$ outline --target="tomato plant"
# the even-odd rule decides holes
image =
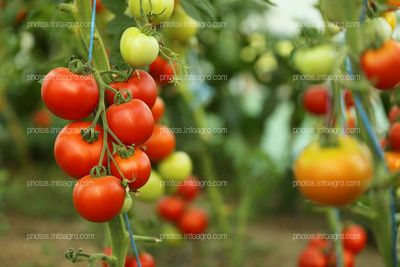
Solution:
[[[166,126],[159,124],[154,125],[154,130],[151,136],[143,145],[146,153],[152,161],[157,162],[164,159],[170,155],[175,149],[176,143],[176,139],[174,134]]]
[[[303,101],[306,110],[313,114],[318,115],[324,115],[328,112],[329,104],[329,95],[328,91],[326,87],[322,85],[316,85],[309,87],[304,94]]]
[[[336,49],[332,45],[326,44],[321,44],[313,47],[308,47],[302,48],[295,52],[293,60],[296,67],[302,75],[327,75],[332,74],[336,64],[337,60],[337,53]],[[314,79],[320,80],[325,78],[318,77],[314,77]]]
[[[343,233],[344,237],[343,242],[344,248],[353,253],[353,254],[357,254],[362,251],[365,247],[367,243],[367,234],[364,229],[360,226],[356,225],[351,225],[344,229]]]

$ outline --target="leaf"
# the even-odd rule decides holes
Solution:
[[[181,3],[182,6],[188,14],[196,20],[199,21],[211,21],[215,20],[216,16],[216,12],[214,8],[211,3],[207,0],[182,0]]]
[[[125,0],[102,0],[102,2],[106,8],[115,14],[122,14],[124,13],[128,6],[127,1]]]

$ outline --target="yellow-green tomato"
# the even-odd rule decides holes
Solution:
[[[181,234],[179,230],[174,226],[169,224],[167,224],[162,227],[162,230],[160,235],[160,239],[164,242],[170,245],[177,246],[183,244],[183,234]]]
[[[132,205],[132,199],[129,193],[127,193],[125,197],[124,203],[121,209],[120,213],[125,213],[129,211],[131,209]]]
[[[198,22],[188,15],[181,6],[177,6],[170,20],[162,24],[161,27],[163,28],[164,32],[170,39],[175,40],[184,43],[188,42],[190,39],[196,35],[198,28]]]
[[[168,20],[171,16],[174,10],[174,0],[129,0],[129,10],[132,16],[139,20],[142,17],[140,7],[140,1],[142,1],[142,5],[144,13],[144,15],[150,19],[152,23],[157,24],[164,21]]]
[[[153,170],[152,171],[150,177],[146,184],[138,190],[140,194],[137,194],[137,198],[142,201],[151,202],[156,200],[160,198],[164,193],[164,187],[163,182],[159,174]]]
[[[134,27],[130,27],[125,30],[121,37],[120,42],[120,48],[121,54],[125,62],[134,67],[139,67],[143,66],[148,65],[154,61],[157,57],[159,53],[159,45],[155,37],[146,35],[141,32],[138,28]]]
[[[190,157],[187,153],[179,151],[173,153],[162,161],[160,162],[159,167],[159,171],[161,175],[165,180],[178,181],[182,181],[192,173],[192,162]]]
[[[332,45],[328,44],[321,44],[316,46],[304,48],[300,48],[299,50],[295,51],[294,60],[295,67],[298,69],[301,74],[306,75],[328,75],[332,74],[336,65],[338,58],[338,54],[336,50]],[[325,79],[322,77],[314,77],[320,79]]]

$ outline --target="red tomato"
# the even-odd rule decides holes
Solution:
[[[172,82],[174,77],[174,74],[173,65],[171,64],[166,60],[165,60],[160,56],[158,56],[154,62],[150,64],[149,71],[149,72],[156,81],[162,85],[164,85]]]
[[[400,122],[395,122],[391,127],[388,135],[389,143],[392,149],[398,151],[400,150]]]
[[[17,25],[21,23],[27,18],[27,14],[28,14],[26,9],[23,7],[19,9],[16,15],[15,20],[15,21]]]
[[[163,99],[161,97],[157,97],[156,101],[154,105],[151,110],[151,111],[153,115],[154,121],[157,122],[160,120],[163,115],[165,111],[165,105]]]
[[[117,90],[126,89],[131,93],[133,99],[138,99],[143,101],[150,109],[154,106],[157,96],[157,88],[156,84],[154,80],[150,74],[142,70],[136,70],[126,82],[119,82],[110,84],[110,86]],[[115,95],[112,91],[108,90],[106,92],[106,100],[109,105],[114,104],[114,97]]]
[[[327,261],[324,255],[319,249],[315,248],[308,248],[302,252],[299,257],[298,263],[298,267],[327,267]]]
[[[157,205],[157,211],[159,216],[164,219],[168,221],[177,221],[182,215],[185,209],[185,203],[181,198],[172,196],[166,196],[159,201]]]
[[[303,97],[303,102],[306,109],[308,111],[315,115],[324,115],[328,112],[329,104],[329,96],[327,88],[323,85],[313,85],[315,86],[310,86],[306,91]]]
[[[197,180],[196,177],[192,176],[190,176],[181,184],[180,184],[177,190],[177,193],[183,197],[185,199],[189,201],[193,200],[198,194],[200,191],[201,190]]]
[[[114,104],[107,109],[106,114],[109,128],[113,131],[123,144],[130,146],[131,145],[141,145],[149,139],[153,132],[154,124],[153,116],[147,105],[141,100],[134,99],[129,102],[118,105]]]
[[[98,140],[92,143],[86,142],[80,133],[82,129],[86,129],[92,124],[89,122],[73,122],[64,127],[55,140],[54,151],[55,159],[60,168],[69,175],[75,178],[80,178],[90,173],[91,168],[97,165],[101,154],[103,143],[103,129],[98,125],[94,129],[99,132]],[[107,161],[107,157],[104,157],[103,165],[106,165]]]
[[[52,119],[50,113],[44,108],[43,108],[34,112],[32,119],[33,124],[38,127],[48,127],[51,125]]]
[[[355,265],[355,260],[354,255],[350,252],[346,250],[345,249],[343,257],[344,263],[344,267],[354,267]],[[330,256],[329,262],[329,266],[337,266],[336,259],[336,254],[334,253],[333,252]]]
[[[329,240],[322,238],[319,237],[312,239],[308,242],[308,246],[314,248],[316,248],[322,250],[327,250],[330,246],[331,244]]]
[[[134,153],[131,157],[127,158],[122,158],[117,152],[113,156],[119,168],[123,174],[126,179],[133,181],[128,184],[131,191],[135,191],[145,185],[148,180],[150,176],[151,170],[151,165],[150,161],[148,157],[144,152],[139,149],[135,149]],[[112,160],[110,168],[111,174],[121,179],[122,178],[113,161]]]
[[[393,106],[390,110],[388,115],[390,123],[393,123],[399,120],[400,116],[400,108],[396,105],[397,106]]]
[[[176,142],[175,136],[166,126],[159,124],[154,125],[154,130],[151,136],[143,145],[145,148],[145,152],[153,162],[157,162],[165,158],[171,154],[175,150]]]
[[[367,234],[365,230],[361,226],[357,225],[352,225],[344,229],[343,233],[344,237],[343,242],[345,249],[355,254],[357,254],[364,249],[367,243]]]
[[[96,12],[102,12],[105,8],[101,0],[96,0]],[[92,4],[93,6],[93,0],[91,0]]]
[[[139,260],[141,264],[142,267],[154,267],[156,266],[155,261],[152,255],[148,253],[144,252],[143,252],[139,254]],[[138,267],[137,261],[135,260],[134,259],[132,267]]]
[[[376,50],[368,50],[363,53],[361,57],[361,66],[365,74],[375,87],[382,90],[389,90],[395,88],[399,84],[400,80],[400,43],[393,40],[389,40],[384,43],[383,46]]]
[[[92,75],[82,76],[84,75],[78,75],[71,72],[66,68],[55,68],[47,74],[42,83],[41,92],[42,99],[49,110],[56,115],[61,118],[69,120],[80,120],[90,115],[95,109],[99,100],[99,90],[96,82]]]
[[[208,217],[205,211],[204,211],[200,209],[193,208],[191,209],[186,211],[180,218],[178,222],[178,227],[182,233],[187,234],[200,234],[204,233],[208,225]]]
[[[119,179],[113,176],[108,176],[97,178],[92,178],[89,174],[80,179],[75,186],[73,192],[73,197],[74,207],[81,216],[87,220],[93,222],[107,222],[117,215],[120,211],[123,205],[125,198],[125,189],[122,187]]]
[[[354,99],[351,91],[349,90],[345,90],[344,97],[345,104],[347,108],[349,108],[354,106]]]

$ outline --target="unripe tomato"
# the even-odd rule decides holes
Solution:
[[[324,115],[328,112],[329,106],[329,96],[328,89],[323,85],[315,85],[309,87],[304,94],[303,99],[303,103],[306,110],[315,115]]]
[[[179,185],[177,190],[177,194],[181,195],[184,199],[188,201],[192,201],[200,192],[201,191],[200,187],[198,183],[199,181],[193,176],[189,176],[186,180]]]
[[[159,171],[161,175],[164,179],[169,180],[181,181],[183,180],[192,173],[192,162],[190,157],[187,153],[183,152],[174,152],[169,156],[162,161],[159,165]]]
[[[391,172],[396,172],[400,171],[400,152],[390,151],[386,152],[385,153],[385,160],[388,167]]]
[[[296,181],[302,194],[307,198],[317,203],[326,205],[339,206],[349,204],[359,197],[366,189],[370,183],[373,172],[371,154],[366,145],[360,143],[355,139],[345,136],[339,136],[337,146],[323,147],[317,142],[312,143],[302,151],[294,163],[294,172]]]
[[[172,40],[176,40],[181,42],[186,43],[193,37],[197,34],[198,26],[198,22],[188,15],[181,6],[177,6],[172,16],[165,26],[161,25],[165,34]]]
[[[157,207],[157,212],[160,217],[168,221],[172,221],[172,222],[176,221],[180,218],[183,213],[185,209],[185,203],[181,198],[172,196],[168,196],[163,198],[158,202]]]
[[[161,97],[157,97],[156,101],[151,111],[153,115],[154,121],[157,122],[160,120],[163,115],[165,111],[165,105],[163,99]]]
[[[150,177],[146,184],[141,188],[140,189],[140,194],[137,195],[137,198],[144,201],[151,202],[156,200],[160,198],[164,193],[164,187],[163,182],[161,178],[158,173],[153,170],[151,173]]]
[[[66,68],[61,67],[52,70],[44,78],[41,89],[41,96],[46,106],[52,113],[61,118],[68,120],[80,120],[90,115],[95,109],[99,100],[99,90],[96,82],[92,75],[78,75],[71,72]]]
[[[129,102],[117,105],[118,104],[113,104],[107,109],[106,114],[108,125],[111,131],[113,131],[122,143],[128,146],[134,145],[142,145],[152,134],[154,126],[154,121],[152,113],[146,104],[140,100],[134,99]]]
[[[149,17],[152,23],[157,24],[164,21],[168,20],[171,16],[174,10],[174,0],[148,0],[144,1],[142,0],[142,7],[144,12],[144,15]],[[137,19],[141,19],[141,15],[140,2],[141,0],[129,0],[129,10],[132,16]]]
[[[400,108],[396,105],[397,106],[393,106],[390,110],[388,115],[390,123],[394,123],[399,120],[400,116]]]
[[[345,249],[353,253],[353,254],[357,254],[362,251],[365,247],[367,243],[367,234],[366,232],[361,226],[357,225],[352,225],[344,229],[343,233],[344,238],[342,241]]]
[[[400,80],[400,43],[393,40],[387,40],[379,49],[375,50],[369,49],[364,52],[361,57],[361,66],[366,76],[377,89],[386,90],[390,90],[394,88],[399,84]]]
[[[398,151],[400,150],[400,122],[397,122],[393,123],[389,131],[388,137],[389,141],[389,143],[392,149]]]
[[[332,74],[336,65],[338,54],[336,50],[332,45],[328,44],[321,44],[313,47],[303,48],[295,52],[294,57],[294,64],[301,74],[306,75],[312,75],[316,76],[323,75],[328,75]],[[315,77],[314,79],[319,80],[324,77]]]
[[[134,67],[139,67],[148,65],[152,63],[157,57],[159,53],[159,45],[156,38],[152,36],[148,36],[142,33],[137,27],[131,27],[126,29],[122,35],[120,42],[120,48],[122,57],[126,63]]]
[[[91,126],[91,122],[73,122],[64,127],[55,140],[54,151],[55,159],[60,168],[69,175],[75,178],[80,178],[89,174],[92,167],[96,166],[100,158],[103,145],[103,130],[98,124],[94,129],[99,132],[98,140],[92,143],[89,143],[85,141],[81,134],[81,130],[86,129]],[[104,157],[103,165],[106,165],[107,161],[107,157]]]
[[[178,227],[180,231],[184,234],[202,234],[205,232],[208,225],[208,218],[207,214],[204,210],[196,208],[192,208],[188,210],[181,216],[181,217],[178,222]]]
[[[395,12],[391,11],[387,11],[389,12],[384,12],[382,15],[382,16],[387,22],[390,26],[393,32],[395,29],[397,24],[397,20]]]
[[[116,166],[117,165],[122,173],[127,180],[133,181],[128,184],[131,191],[135,191],[145,185],[148,180],[150,176],[151,170],[151,165],[150,161],[148,157],[144,152],[139,149],[135,149],[133,155],[127,158],[123,157],[117,153],[113,155],[116,165],[115,165],[114,161],[111,161],[110,170],[112,175],[121,179],[123,179],[119,172]]]
[[[157,96],[157,86],[154,80],[150,74],[142,70],[135,70],[131,77],[125,82],[119,82],[110,84],[110,86],[119,91],[119,90],[124,89],[128,90],[131,94],[133,99],[137,99],[141,100],[151,109],[155,103]],[[114,103],[114,99],[115,93],[107,89],[106,94],[106,100],[109,105],[111,105]]]
[[[327,261],[324,254],[318,249],[316,248],[308,248],[302,252],[299,257],[298,262],[298,267],[327,267]]]
[[[88,175],[81,178],[74,187],[73,196],[74,207],[81,216],[87,220],[93,222],[107,222],[116,216],[120,211],[124,203],[125,197],[125,190],[121,185],[119,179],[113,176],[108,176],[97,178],[93,178],[89,175]]]
[[[132,198],[128,193],[125,195],[125,199],[122,207],[120,211],[120,213],[126,213],[131,209],[132,205]]]
[[[159,84],[164,85],[172,82],[174,77],[174,70],[172,64],[171,64],[160,56],[158,56],[155,61],[151,63],[149,68],[149,72],[152,76]]]
[[[155,124],[153,132],[151,136],[143,145],[145,152],[153,162],[157,162],[167,157],[175,150],[176,142],[175,136],[166,126],[159,124]]]
[[[48,127],[51,125],[52,121],[52,119],[50,113],[44,108],[43,108],[34,112],[32,119],[33,124],[38,127]]]
[[[162,240],[164,244],[164,242],[170,245],[178,246],[183,244],[183,241],[182,236],[178,229],[174,226],[170,224],[164,224],[161,231],[165,237]]]
[[[343,259],[344,265],[342,266],[347,267],[354,267],[355,265],[355,258],[353,254],[349,251],[348,250],[344,250]],[[332,253],[329,260],[329,266],[337,266],[336,259],[336,253]]]
[[[139,254],[139,260],[141,264],[141,267],[155,267],[156,265],[155,261],[152,255],[148,253],[144,252],[143,252]],[[132,267],[138,267],[138,265],[136,259],[133,263]]]

